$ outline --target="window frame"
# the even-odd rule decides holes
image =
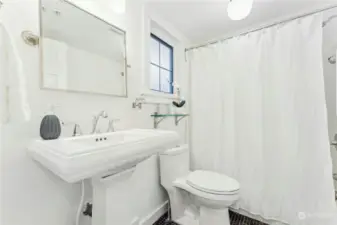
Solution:
[[[159,90],[153,89],[152,88],[150,84],[150,90],[158,93],[169,94],[171,95],[174,94],[174,85],[173,87],[174,79],[174,47],[156,35],[151,32],[150,34],[150,38],[155,40],[158,41],[159,45],[159,65],[156,64],[151,61],[151,58],[150,61],[150,66],[156,66],[158,69],[159,67]],[[170,62],[170,64],[171,70],[168,69],[163,67],[160,65],[161,61],[160,50],[160,45],[164,45],[165,47],[169,48],[171,52],[170,57],[171,64]],[[161,75],[160,71],[161,69],[166,71],[169,72],[170,72],[170,91],[168,92],[161,90]]]

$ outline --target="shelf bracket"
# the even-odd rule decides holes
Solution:
[[[162,117],[160,118],[154,117],[154,128],[157,129],[159,125],[165,118],[166,117]]]
[[[150,116],[152,116],[154,120],[154,128],[157,129],[159,125],[165,118],[174,117],[175,121],[175,125],[178,126],[180,121],[189,115],[187,114],[160,114],[157,112]]]
[[[186,115],[182,116],[175,116],[175,125],[178,126],[180,121],[186,117],[188,116]]]

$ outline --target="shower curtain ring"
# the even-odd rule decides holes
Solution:
[[[331,64],[336,64],[336,55],[329,57],[328,59]]]

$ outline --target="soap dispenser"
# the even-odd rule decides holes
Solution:
[[[47,140],[52,140],[57,139],[60,137],[61,133],[61,124],[59,118],[55,115],[54,110],[55,106],[51,106],[51,108],[50,112],[45,115],[41,122],[40,127],[40,135],[42,139]]]

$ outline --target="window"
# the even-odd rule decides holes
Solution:
[[[150,58],[151,56],[150,73],[150,89],[154,91],[166,93],[173,94],[173,47],[165,42],[163,40],[152,34],[151,33]]]

